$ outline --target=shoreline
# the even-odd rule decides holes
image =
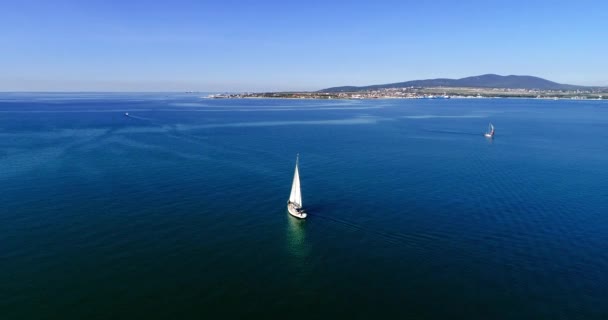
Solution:
[[[341,101],[346,100],[359,101],[382,100],[462,100],[489,99],[503,99],[526,100],[537,100],[560,101],[608,101],[608,97],[603,98],[565,97],[558,98],[548,97],[518,97],[514,96],[510,97],[498,96],[476,96],[472,97],[462,96],[451,96],[447,98],[411,97],[385,97],[363,98],[353,98],[343,97],[335,98],[313,97],[283,97],[261,96],[239,96],[237,97],[199,97],[202,99],[234,100],[235,99],[262,99],[285,100],[318,100],[322,101],[333,100],[339,100]]]
[[[359,91],[329,92],[258,92],[212,94],[200,98],[223,99],[247,98],[288,99],[348,100],[396,99],[474,99],[485,98],[526,99],[565,100],[608,100],[608,89],[594,90],[554,90],[487,88],[476,88],[464,87],[460,88],[444,87],[434,87],[430,88],[418,87],[408,87],[406,88],[399,88]]]

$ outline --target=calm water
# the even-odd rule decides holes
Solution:
[[[63,94],[0,94],[0,319],[164,319],[254,315],[278,318],[310,318],[317,316],[351,318],[394,317],[418,319],[608,319],[608,103],[600,101],[552,101],[487,99],[339,101],[260,100],[205,100],[193,95]],[[300,155],[303,196],[310,217],[299,222],[285,212],[297,151]],[[482,136],[490,121],[496,125],[497,137],[491,142]]]

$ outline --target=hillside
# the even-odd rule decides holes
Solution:
[[[486,75],[475,76],[458,79],[439,78],[435,79],[417,80],[386,84],[363,86],[348,86],[334,87],[321,90],[318,92],[351,92],[373,90],[392,88],[415,87],[464,87],[497,88],[528,89],[555,90],[569,90],[584,89],[588,87],[572,85],[558,83],[541,78],[532,76],[512,75],[504,76],[493,74],[484,74]]]

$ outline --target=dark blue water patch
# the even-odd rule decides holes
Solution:
[[[608,195],[606,181],[608,106],[604,101],[561,101],[485,99],[337,101],[201,99],[198,95],[149,94],[3,94],[0,98],[0,246],[0,317],[5,318],[185,318],[257,315],[269,317],[310,316],[360,317],[511,319],[604,319],[608,312],[603,303],[607,291]],[[310,215],[305,221],[294,220],[285,210],[296,156],[299,151],[304,204]],[[482,136],[491,121],[498,132],[492,141]]]

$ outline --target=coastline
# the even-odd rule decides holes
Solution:
[[[406,88],[398,88],[362,91],[328,92],[279,92],[235,93],[213,94],[200,98],[219,99],[237,99],[241,98],[252,99],[285,99],[296,100],[305,99],[328,100],[361,100],[384,99],[468,99],[491,98],[516,99],[572,100],[608,100],[608,89],[596,90],[551,90],[484,88],[459,88],[437,87],[426,88],[422,87],[408,87]]]
[[[285,97],[263,96],[228,96],[224,97],[201,97],[201,99],[262,99],[285,100],[355,100],[367,101],[372,100],[418,100],[416,99],[425,100],[448,100],[453,99],[457,100],[474,99],[503,99],[526,100],[531,100],[566,101],[608,101],[608,97],[597,98],[577,97],[561,97],[557,98],[549,97],[515,96],[450,96],[449,98],[423,97],[385,97],[363,98],[357,98],[341,97],[335,98],[313,97]]]

